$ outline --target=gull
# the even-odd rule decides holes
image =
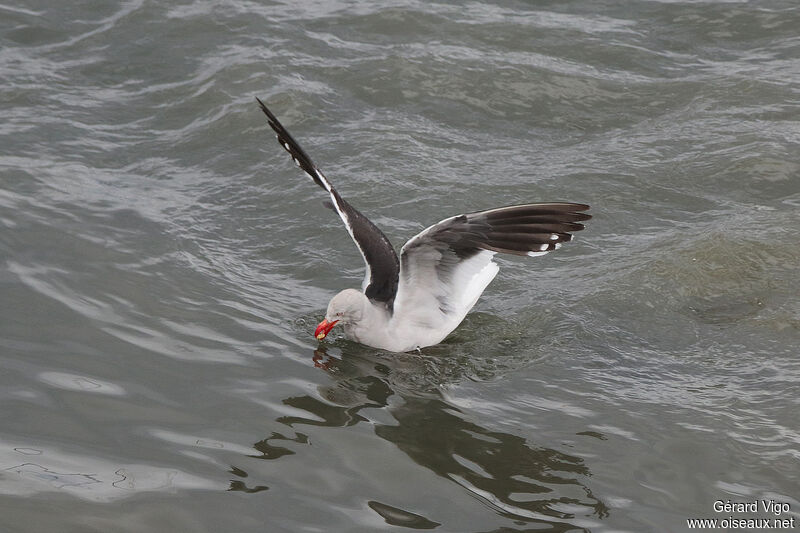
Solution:
[[[313,335],[319,340],[324,339],[336,325],[341,325],[347,338],[372,347],[393,352],[413,351],[440,343],[459,325],[500,269],[493,259],[497,253],[536,257],[554,250],[572,239],[571,233],[585,228],[580,222],[591,218],[587,204],[561,202],[532,203],[502,207],[448,217],[424,230],[406,242],[398,256],[385,234],[365,216],[345,201],[300,145],[261,100],[256,98],[279,142],[298,166],[331,197],[325,204],[337,212],[367,265],[361,290],[349,288],[340,292],[330,300],[324,320],[317,327]]]

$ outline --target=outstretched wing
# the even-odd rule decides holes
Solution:
[[[592,218],[582,211],[589,210],[589,205],[570,203],[539,203],[505,207],[451,217],[426,229],[406,243],[400,251],[400,279],[394,312],[420,325],[445,329],[451,321],[460,322],[496,274],[498,267],[492,260],[496,253],[535,256],[546,254],[572,239],[571,233],[585,228],[580,222]]]
[[[333,207],[341,218],[348,232],[363,256],[366,266],[366,273],[362,288],[366,296],[375,301],[384,303],[391,309],[397,291],[400,266],[397,256],[385,235],[366,217],[344,200],[293,137],[260,99],[256,98],[279,142],[289,153],[296,164],[302,169],[321,187],[329,193]]]

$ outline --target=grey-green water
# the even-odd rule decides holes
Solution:
[[[795,2],[419,2],[93,1],[19,1],[0,5],[0,526],[2,532],[275,532],[433,529],[440,532],[609,531],[687,531],[687,518],[768,518],[770,514],[714,512],[714,500],[774,500],[791,506],[780,518],[800,518],[800,6]],[[590,203],[595,217],[575,242],[544,258],[501,260],[501,272],[465,323],[445,343],[416,354],[389,354],[338,339],[319,347],[310,334],[335,290],[361,284],[361,259],[335,215],[321,206],[324,196],[277,145],[253,99],[257,95],[269,104],[348,199],[381,226],[397,247],[420,229],[451,214],[528,201],[561,200]]]

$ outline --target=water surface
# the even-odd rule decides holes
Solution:
[[[800,523],[800,284],[796,269],[800,261],[800,11],[795,2],[557,2],[439,3],[194,1],[54,2],[22,1],[0,5],[0,341],[0,529],[7,531],[398,531],[412,529],[448,532],[685,531],[687,518],[726,518],[712,510],[714,500],[786,502]],[[389,354],[336,338],[319,346],[310,334],[336,290],[361,284],[362,260],[337,218],[321,205],[324,195],[279,148],[253,98],[267,102],[351,203],[373,218],[397,247],[425,226],[452,214],[529,201],[561,200],[591,203],[594,218],[573,244],[538,259],[500,258],[501,272],[464,324],[443,344],[416,354]]]

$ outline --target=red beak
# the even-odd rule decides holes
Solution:
[[[320,340],[326,337],[332,329],[338,322],[337,320],[329,322],[325,318],[317,327],[314,333],[315,337]]]

